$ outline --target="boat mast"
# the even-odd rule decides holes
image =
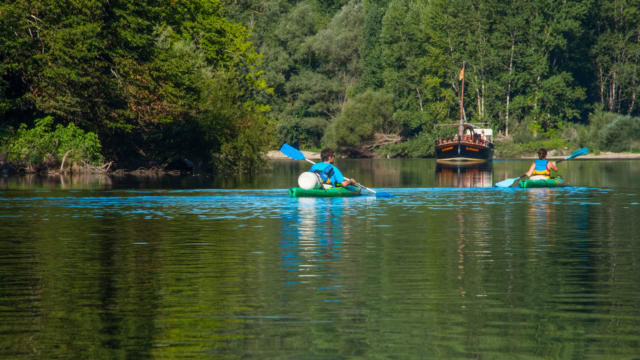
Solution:
[[[464,108],[463,110],[464,89],[464,79],[465,61],[464,62],[463,60],[462,69],[459,76],[459,80],[461,80],[461,85],[460,106],[460,123],[458,129],[458,134],[459,138],[461,138],[463,134],[464,129],[463,124]]]

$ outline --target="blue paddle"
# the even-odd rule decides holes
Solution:
[[[567,160],[573,159],[573,158],[584,155],[588,154],[589,149],[585,147],[577,150],[575,152],[568,156],[564,158],[557,161],[557,163]]]
[[[506,179],[499,182],[494,185],[497,187],[508,187],[512,186],[515,182],[525,177],[526,177],[526,175],[522,175],[522,176],[515,178]],[[575,151],[575,152],[568,156],[564,158],[557,161],[557,163],[575,158],[579,156],[585,155],[589,152],[588,148],[582,148]]]
[[[515,178],[511,178],[503,180],[495,184],[496,187],[509,187],[515,183],[517,181],[526,176],[527,175],[522,175],[522,176]]]
[[[285,143],[282,146],[280,150],[283,154],[295,160],[304,160],[312,164],[316,163],[311,160],[307,159],[302,152],[295,148]],[[385,192],[377,192],[374,190],[364,186],[356,182],[356,185],[367,190],[376,195],[376,197],[393,197],[393,195]]]

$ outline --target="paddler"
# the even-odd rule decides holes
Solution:
[[[558,171],[557,167],[556,162],[547,160],[547,149],[541,148],[538,152],[539,159],[534,161],[531,165],[529,170],[526,174],[527,177],[534,179],[546,179],[550,178],[550,170]]]
[[[326,148],[321,151],[321,162],[314,164],[309,171],[318,174],[324,185],[328,185],[331,187],[336,187],[340,186],[345,187],[349,185],[355,185],[356,181],[352,178],[345,178],[337,167],[332,164],[335,158],[334,151],[330,148]]]

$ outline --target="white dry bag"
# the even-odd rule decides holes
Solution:
[[[319,175],[315,173],[309,172],[305,172],[301,174],[300,175],[298,179],[298,185],[302,188],[306,190],[317,188],[321,187],[321,180]]]

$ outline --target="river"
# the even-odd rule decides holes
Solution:
[[[640,160],[571,160],[558,165],[569,187],[549,189],[494,188],[496,182],[521,175],[528,167],[529,161],[494,161],[491,166],[467,169],[437,167],[432,159],[390,160],[341,160],[336,160],[343,173],[376,190],[392,193],[392,198],[369,196],[350,198],[289,198],[286,190],[309,164],[291,161],[272,161],[269,170],[255,176],[217,177],[80,177],[74,178],[0,177],[0,359],[46,358],[375,359],[534,359],[639,358],[640,354]]]

